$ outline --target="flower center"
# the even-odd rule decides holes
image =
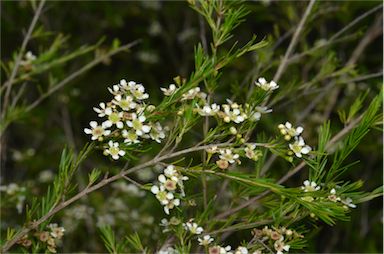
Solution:
[[[111,155],[118,155],[119,149],[117,147],[113,147],[109,149]]]
[[[98,126],[92,130],[92,135],[95,136],[99,136],[103,134],[104,130],[101,126]]]
[[[113,123],[115,123],[121,120],[120,119],[120,118],[118,114],[117,113],[114,113],[110,114],[108,119]]]
[[[137,130],[141,130],[142,128],[142,124],[138,119],[134,119],[136,120],[133,120],[132,125],[133,123],[133,128]]]

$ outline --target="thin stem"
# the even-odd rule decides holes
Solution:
[[[28,112],[35,108],[38,105],[46,98],[48,97],[55,92],[60,89],[68,83],[76,78],[85,72],[101,62],[105,59],[110,57],[122,51],[123,51],[127,50],[136,45],[140,42],[140,40],[136,40],[128,44],[122,46],[112,51],[105,55],[99,57],[89,63],[82,68],[77,71],[76,71],[60,82],[56,85],[52,86],[47,92],[40,96],[40,97],[27,107],[26,112]]]
[[[80,192],[71,198],[67,200],[60,203],[39,219],[33,222],[28,226],[25,227],[11,239],[6,242],[3,246],[1,250],[2,253],[5,253],[25,235],[32,230],[36,228],[55,214],[71,204],[92,192],[97,190],[117,180],[125,177],[125,175],[129,174],[146,167],[154,165],[162,161],[182,155],[211,148],[215,146],[219,147],[223,147],[233,145],[233,143],[221,143],[217,144],[213,144],[189,148],[176,152],[159,157],[155,157],[155,158],[140,165],[138,165],[129,169],[123,170],[120,173],[110,177],[105,178],[96,184],[92,186],[88,186]],[[260,143],[256,143],[253,145],[260,146],[268,146],[268,144]]]
[[[238,206],[234,208],[228,210],[216,216],[215,219],[223,219],[249,206],[253,204],[258,200],[264,197],[268,194],[271,193],[271,190],[267,190],[256,196],[242,203]],[[352,121],[349,125],[344,128],[338,133],[328,142],[326,146],[326,150],[330,149],[332,145],[339,141],[342,137],[354,128],[361,120],[363,116],[363,114]],[[301,163],[291,170],[277,181],[277,184],[281,184],[288,180],[291,177],[297,173],[303,168],[304,168],[306,164],[304,160]]]
[[[10,77],[6,83],[5,84],[6,90],[4,98],[2,117],[3,118],[5,114],[6,110],[8,104],[14,78],[15,78],[21,63],[22,58],[24,54],[26,47],[31,37],[32,33],[40,15],[45,2],[45,0],[41,0],[41,1],[36,11],[28,30],[26,36],[25,36],[23,41],[13,69]]]
[[[307,8],[295,32],[287,50],[281,63],[275,75],[274,76],[273,80],[277,82],[280,78],[286,67],[287,67],[288,59],[291,55],[298,41],[300,35],[304,27],[304,25],[309,15],[316,0],[311,0],[307,7]]]

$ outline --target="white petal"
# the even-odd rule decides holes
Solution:
[[[103,127],[107,127],[107,128],[112,126],[112,122],[110,120],[106,120],[108,121],[103,122]]]
[[[159,190],[158,186],[154,185],[151,187],[151,191],[153,194],[157,194],[159,191]]]
[[[166,179],[164,175],[162,174],[161,173],[158,177],[158,179],[161,183],[165,183],[166,181]]]
[[[98,124],[97,123],[96,121],[92,121],[91,120],[90,125],[92,128],[96,128]]]
[[[300,126],[296,128],[296,132],[299,134],[301,134],[303,131],[304,130],[303,127]]]
[[[150,132],[151,127],[147,125],[143,125],[142,128],[143,132],[147,133]]]
[[[142,116],[138,116],[140,117],[138,118],[140,122],[144,122],[146,119],[144,115],[140,115]]]
[[[91,134],[92,132],[93,131],[87,128],[84,128],[84,132],[87,134]]]
[[[116,123],[117,128],[122,129],[124,127],[123,122],[120,121]]]
[[[121,150],[117,153],[121,156],[124,156],[125,155],[125,151]]]
[[[301,153],[306,154],[308,154],[310,151],[311,150],[310,147],[307,146],[301,149]]]

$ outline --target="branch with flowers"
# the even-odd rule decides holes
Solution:
[[[324,223],[330,225],[349,219],[349,213],[360,204],[381,195],[381,187],[371,192],[361,192],[362,181],[350,182],[342,178],[343,174],[354,165],[345,163],[347,158],[369,131],[381,121],[380,109],[382,101],[382,91],[374,97],[367,109],[357,117],[356,113],[362,106],[360,100],[353,105],[348,116],[349,121],[339,132],[332,136],[330,121],[325,122],[318,131],[317,145],[306,141],[304,125],[293,124],[286,118],[282,123],[270,119],[274,111],[269,107],[271,98],[278,98],[279,91],[286,84],[258,76],[251,84],[246,96],[234,96],[230,99],[223,99],[218,94],[222,73],[238,59],[250,52],[256,52],[267,45],[266,39],[257,42],[255,36],[241,48],[235,42],[229,50],[223,50],[223,44],[231,42],[234,30],[249,12],[241,3],[221,1],[203,1],[189,1],[191,7],[203,17],[212,32],[212,41],[209,48],[200,45],[195,46],[195,71],[186,78],[177,76],[169,86],[158,88],[163,94],[162,101],[156,105],[150,103],[150,96],[143,84],[130,80],[122,79],[106,89],[110,94],[111,99],[92,108],[99,119],[90,121],[84,132],[91,141],[78,154],[66,148],[62,154],[58,173],[43,199],[34,199],[26,210],[25,224],[19,229],[9,228],[1,249],[2,254],[14,249],[37,253],[42,251],[56,253],[67,230],[51,220],[70,206],[106,187],[127,180],[143,200],[150,200],[150,209],[159,212],[162,218],[151,224],[153,230],[160,233],[155,244],[148,247],[138,233],[127,235],[119,240],[111,226],[100,225],[100,234],[107,250],[111,253],[130,252],[236,254],[286,253],[292,250],[303,251],[306,246],[306,234],[317,224]],[[95,169],[89,173],[88,182],[82,190],[77,193],[74,177],[81,164],[86,162],[92,153],[103,154],[113,165],[123,161],[126,165],[117,173]],[[315,1],[310,1],[275,77],[280,78],[284,71],[306,21],[309,17]],[[262,169],[269,154],[281,159],[289,170],[275,177]],[[282,185],[291,177],[305,168],[307,178],[301,186]],[[0,191],[21,197],[25,194],[25,188],[13,186],[1,186]],[[157,174],[146,182],[137,180],[137,174],[149,168]],[[263,135],[263,120],[273,121],[276,128]],[[18,209],[22,209],[23,198],[19,198]],[[35,61],[31,55],[26,55],[29,61]],[[149,151],[153,152],[151,157],[146,157]],[[231,246],[226,242],[237,242]]]

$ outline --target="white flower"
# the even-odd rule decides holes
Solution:
[[[109,144],[109,148],[105,149],[105,153],[112,156],[112,158],[116,160],[119,159],[119,156],[123,156],[125,155],[125,151],[119,149],[119,143],[111,141],[109,141],[108,146]]]
[[[160,202],[163,205],[167,205],[173,198],[174,200],[174,196],[172,192],[168,192],[166,191],[164,186],[162,185],[160,185],[160,187],[156,185],[153,185],[151,188],[151,192],[156,195],[156,197]]]
[[[236,161],[239,157],[239,155],[237,154],[233,154],[231,149],[221,149],[220,152],[220,159],[227,161],[232,164],[235,163],[235,159]]]
[[[352,208],[356,208],[357,207],[356,205],[352,203],[352,199],[348,197],[349,198],[344,199],[346,200],[341,200],[342,203],[348,207]]]
[[[225,104],[222,105],[223,111],[218,115],[223,118],[224,122],[230,123],[228,122],[232,121],[236,123],[240,123],[244,121],[247,117],[247,116],[241,109],[237,103],[232,103],[231,101],[231,105]]]
[[[180,200],[178,199],[173,199],[169,201],[169,203],[164,206],[164,210],[167,215],[169,215],[169,210],[174,208],[175,206],[179,206],[180,204]]]
[[[303,192],[311,192],[320,190],[320,186],[319,186],[315,183],[317,182],[306,180],[302,183],[305,185],[300,188],[303,190],[305,191]]]
[[[265,78],[261,77],[260,77],[256,83],[255,81],[256,86],[257,86],[266,91],[272,91],[280,87],[273,81],[272,81],[268,83]]]
[[[102,123],[107,127],[111,127],[112,125],[116,125],[117,128],[122,129],[124,126],[123,122],[121,120],[123,116],[123,112],[107,111],[105,111],[106,115],[108,115],[108,120]]]
[[[138,140],[138,136],[135,131],[131,131],[123,130],[122,132],[122,136],[125,138],[124,143],[132,144],[141,142]]]
[[[197,97],[201,97],[205,98],[206,97],[205,93],[200,93],[200,87],[196,87],[191,89],[186,93],[185,92],[182,96],[182,100],[181,98],[182,101],[187,100],[191,100]]]
[[[157,143],[161,143],[161,140],[165,138],[165,133],[162,127],[159,122],[154,123],[156,124],[152,124],[150,133],[149,134],[152,140],[155,140]]]
[[[293,137],[298,137],[303,131],[304,130],[303,127],[299,126],[296,128],[294,128],[290,122],[286,122],[283,126],[283,124],[279,124],[278,127],[279,128],[281,133],[287,141],[291,139]]]
[[[252,144],[247,144],[247,146],[244,150],[246,157],[252,160],[257,161],[262,154],[261,151],[255,151],[256,145]]]
[[[214,241],[214,237],[213,239],[210,235],[206,235],[202,238],[199,237],[198,239],[199,245],[206,246],[213,242]]]
[[[50,234],[53,238],[61,239],[64,234],[65,230],[63,227],[57,227],[59,226],[55,223],[51,224],[50,224],[46,227],[50,228],[51,231]]]
[[[163,90],[164,95],[169,96],[170,96],[176,92],[177,88],[174,84],[170,84],[168,89],[166,88],[160,88],[162,92]]]
[[[240,246],[236,249],[235,254],[248,254],[248,249],[246,247]]]
[[[91,120],[90,125],[92,128],[92,129],[85,128],[84,131],[86,134],[90,134],[92,135],[91,139],[93,140],[97,140],[101,138],[103,137],[101,136],[108,136],[111,132],[110,130],[106,130],[104,126],[98,125],[96,121],[92,121]]]
[[[298,137],[300,138],[296,138],[294,143],[290,144],[289,143],[289,148],[294,152],[297,157],[301,158],[302,156],[302,154],[308,154],[311,150],[311,146],[310,148],[307,144],[306,146],[305,143],[302,137]]]
[[[327,198],[333,202],[341,201],[340,196],[339,198],[336,194],[336,191],[333,187],[330,192],[331,195],[327,196],[329,197]]]
[[[212,116],[216,114],[220,109],[220,105],[214,104],[210,105],[206,105],[202,107],[204,108],[198,108],[197,112],[201,115],[204,116]]]
[[[146,119],[144,115],[137,116],[134,112],[132,115],[132,120],[130,121],[126,121],[127,125],[130,127],[135,129],[138,136],[142,136],[145,132],[146,133],[150,132],[151,128],[149,125],[145,125],[142,123],[144,123]]]
[[[229,246],[224,247],[220,247],[220,254],[232,254],[231,250],[231,246],[227,245]]]
[[[198,224],[193,222],[188,222],[184,224],[184,227],[188,230],[193,234],[200,234],[204,231],[202,227],[198,226]]]
[[[109,92],[114,95],[120,94],[121,93],[120,88],[120,86],[118,85],[113,85],[112,88],[108,87]]]
[[[107,105],[103,102],[99,103],[100,109],[95,107],[93,107],[94,111],[99,114],[97,115],[100,117],[104,117],[106,115],[110,115],[112,112],[112,108],[108,107],[105,106]]]
[[[124,96],[124,97],[121,94],[115,95],[114,99],[112,102],[116,105],[117,105],[121,108],[126,111],[136,108],[137,105],[138,104],[133,101],[133,97],[131,96]]]
[[[32,61],[36,60],[36,56],[30,51],[28,51],[25,55],[25,59],[28,61],[32,62]]]
[[[282,238],[279,240],[275,241],[274,246],[275,250],[277,251],[276,254],[283,254],[283,250],[284,251],[288,252],[290,248],[290,245],[286,245],[283,241],[283,238]]]
[[[149,98],[149,96],[146,92],[145,94],[145,89],[143,85],[139,84],[137,84],[133,81],[130,81],[128,84],[129,89],[131,93],[135,98],[139,100],[143,100]]]

